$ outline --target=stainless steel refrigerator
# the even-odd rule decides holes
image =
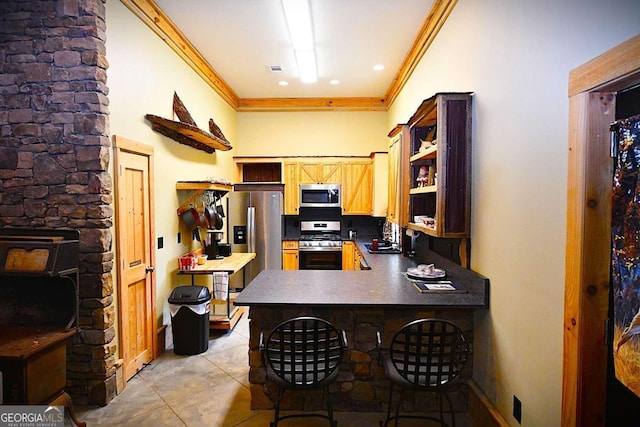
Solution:
[[[245,269],[245,283],[247,284],[260,272],[265,269],[278,270],[282,268],[283,199],[281,191],[236,191],[228,193],[227,222],[226,228],[227,240],[231,245],[232,253],[249,252],[256,252],[256,257]],[[237,274],[232,277],[231,287],[242,288],[242,274]]]

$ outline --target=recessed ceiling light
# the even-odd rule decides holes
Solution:
[[[378,64],[373,66],[373,70],[377,71],[381,71],[384,70],[384,65]]]
[[[329,83],[332,85],[337,85],[341,82],[339,80],[333,79],[335,80],[331,80]]]
[[[283,81],[279,81],[278,84],[281,86],[287,86],[289,83],[287,81],[281,80]]]

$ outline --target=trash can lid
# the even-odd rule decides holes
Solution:
[[[203,286],[179,286],[174,289],[169,297],[168,302],[171,304],[183,304],[190,305],[203,303],[211,299],[211,296],[208,288]]]

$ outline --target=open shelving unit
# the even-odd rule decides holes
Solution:
[[[201,200],[204,193],[209,191],[217,193],[221,197],[232,191],[232,185],[230,184],[215,183],[210,181],[178,181],[176,184],[176,190],[183,190],[194,191],[185,201],[181,203],[177,210],[178,217],[185,211],[191,208],[193,204]]]
[[[409,180],[409,217],[408,228],[422,232],[433,237],[468,239],[470,232],[471,161],[471,93],[439,93],[425,100],[407,123],[409,130],[408,175],[404,178]]]

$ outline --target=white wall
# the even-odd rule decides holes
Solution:
[[[485,1],[460,0],[446,23],[390,111],[388,128],[407,119],[423,99],[437,92],[452,91],[474,91],[472,235],[471,268],[491,279],[490,311],[478,314],[474,348],[474,379],[512,426],[519,425],[511,415],[514,393],[522,402],[522,426],[560,426],[563,346],[564,275],[568,128],[568,74],[570,70],[638,33],[640,29],[640,2],[633,0],[598,1],[592,0]]]
[[[212,117],[235,148],[238,144],[236,137],[236,113],[157,36],[119,1],[108,1],[107,6],[107,56],[109,63],[108,80],[110,107],[110,133],[153,146],[155,158],[155,208],[155,227],[156,237],[164,237],[164,248],[156,251],[156,285],[158,325],[170,323],[167,300],[173,288],[179,284],[189,284],[188,277],[177,278],[177,257],[189,250],[190,236],[185,226],[180,223],[176,210],[186,194],[178,194],[175,181],[205,179],[209,177],[232,179],[232,158],[237,148],[226,152],[218,151],[211,154],[180,144],[153,131],[149,122],[144,119],[145,114],[153,114],[170,119],[174,118],[172,108],[173,94],[175,90],[200,128],[208,130],[208,119]],[[177,243],[177,233],[182,232],[182,244]],[[115,235],[115,240],[124,237]]]

